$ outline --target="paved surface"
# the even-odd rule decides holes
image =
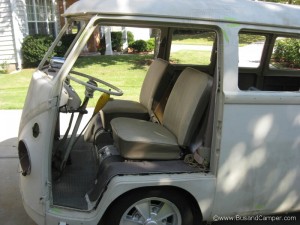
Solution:
[[[18,168],[17,143],[18,128],[21,114],[21,110],[0,110],[0,164],[1,177],[0,184],[0,225],[36,225],[27,215],[23,207],[18,185],[18,175],[19,177]],[[296,216],[296,221],[285,222],[281,221],[273,222],[269,220],[257,222],[258,221],[221,221],[212,223],[215,225],[227,225],[234,224],[238,225],[243,224],[250,224],[255,225],[259,224],[263,225],[267,224],[274,225],[293,225],[299,224],[300,218],[300,213],[289,215],[290,216]],[[65,114],[60,121],[64,121],[62,128],[63,131],[67,126],[67,117]],[[86,116],[85,121],[89,118]],[[216,220],[220,219],[219,216]]]
[[[18,167],[17,144],[18,124],[19,124],[21,112],[20,110],[7,110],[3,111],[0,111],[0,123],[1,127],[0,132],[0,169],[1,173],[0,190],[0,224],[5,225],[36,225],[27,215],[23,207],[19,190],[18,181]]]
[[[1,173],[0,188],[0,225],[36,225],[27,215],[23,207],[19,190],[19,181],[18,162],[19,164],[17,149],[17,143],[18,129],[21,116],[21,110],[0,110],[0,169]],[[69,115],[63,114],[61,119],[62,123],[62,132],[67,128]],[[89,117],[85,116],[82,124],[84,125],[87,121]],[[89,113],[91,113],[93,109],[88,109]],[[79,132],[83,127],[81,125]]]

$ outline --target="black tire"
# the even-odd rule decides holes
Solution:
[[[189,195],[185,193],[172,188],[165,187],[163,188],[146,188],[132,191],[117,199],[110,207],[104,219],[104,225],[123,225],[125,218],[129,220],[135,224],[137,220],[136,224],[155,224],[154,222],[164,222],[161,224],[172,225],[197,225],[201,223],[201,213],[196,209],[195,204],[192,204]],[[147,210],[142,210],[143,206],[148,209],[150,209],[151,213],[140,213]],[[145,222],[147,219],[148,223]]]

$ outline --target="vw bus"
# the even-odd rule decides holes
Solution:
[[[20,162],[20,189],[25,210],[37,224],[70,225],[92,224],[117,225],[133,224],[196,225],[204,221],[212,221],[219,217],[244,217],[300,211],[300,66],[278,53],[284,42],[292,41],[299,61],[300,19],[300,7],[246,0],[240,1],[218,0],[156,1],[120,0],[81,0],[69,7],[63,16],[66,23],[32,76],[19,128],[18,147]],[[100,63],[98,74],[89,74],[87,69],[77,70],[76,63],[91,36],[100,27],[129,27],[147,28],[155,34],[155,52],[145,73],[138,100],[128,100],[125,93],[118,87],[119,82],[107,82],[106,78],[116,74],[105,74],[106,63]],[[64,34],[74,28],[74,23],[79,27],[76,37],[62,58],[52,57]],[[93,110],[87,110],[88,103],[93,97],[98,99]],[[65,129],[60,128],[66,121],[66,115],[70,115]],[[182,39],[191,41],[181,43]],[[82,93],[75,87],[81,87]],[[118,64],[112,59],[111,64]]]

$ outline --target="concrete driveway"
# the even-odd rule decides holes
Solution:
[[[0,133],[0,169],[1,173],[0,188],[0,225],[36,225],[27,215],[23,207],[21,197],[19,190],[19,173],[18,162],[19,164],[17,149],[18,142],[17,139],[18,133],[18,129],[22,111],[20,110],[0,110],[0,126],[1,124]],[[62,124],[62,132],[67,129],[69,115],[63,114],[61,118]],[[82,125],[79,130],[80,131],[89,118],[88,116],[84,116]],[[88,109],[90,115],[93,109]]]
[[[0,132],[0,169],[1,173],[0,186],[0,225],[36,225],[27,215],[23,207],[19,190],[18,180],[19,172],[18,165],[17,142],[18,128],[21,115],[21,110],[0,110],[0,123],[1,127]],[[263,225],[267,224],[274,225],[293,225],[299,224],[300,218],[300,213],[296,213],[287,216],[295,216],[297,221],[279,221],[275,222],[269,221],[223,221],[217,221],[212,224],[216,225],[224,225],[237,224],[235,225],[250,224],[255,225],[259,224]],[[68,120],[68,115],[63,115],[61,121],[66,121],[62,126],[62,130],[66,129]],[[85,117],[83,125],[89,117]],[[91,113],[93,109],[88,109],[89,113]],[[216,220],[220,220],[219,216]]]
[[[5,225],[36,225],[27,215],[23,207],[19,190],[18,179],[19,172],[18,171],[18,162],[17,145],[18,125],[20,120],[21,112],[20,110],[5,110],[0,112],[0,122],[1,126],[0,133],[0,169],[1,173],[0,188],[0,224]]]

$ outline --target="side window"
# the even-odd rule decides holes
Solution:
[[[249,91],[275,91],[279,92],[294,91],[299,91],[300,87],[300,38],[292,34],[284,36],[277,35],[273,32],[265,33],[254,33],[243,31],[239,35],[239,63],[238,86],[240,90]],[[263,55],[264,49],[269,52]],[[263,48],[266,44],[268,48]]]
[[[214,41],[216,36],[215,32],[211,31],[194,29],[176,29],[173,33],[171,47],[170,58],[170,62],[176,64],[189,64],[206,65],[210,65],[211,61],[212,52]]]
[[[239,36],[239,67],[251,68],[255,68],[259,67],[261,60],[263,50],[266,39],[266,37],[262,35],[258,34],[244,33],[240,33]]]
[[[270,65],[270,69],[277,70],[275,69],[284,70],[300,70],[300,38],[295,38],[277,37],[275,43],[274,48],[272,54]]]

